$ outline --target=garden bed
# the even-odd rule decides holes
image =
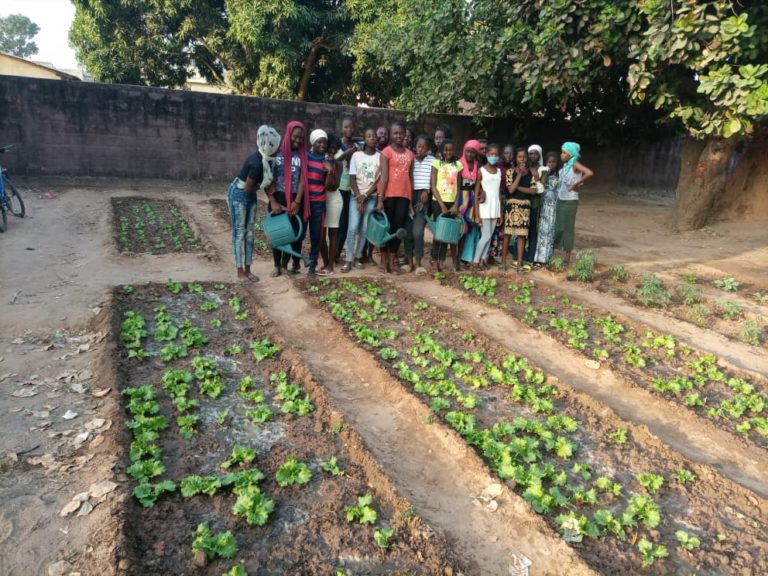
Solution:
[[[434,411],[435,417],[451,427],[482,456],[497,476],[505,481],[558,531],[590,566],[602,573],[703,574],[732,573],[755,574],[768,571],[768,546],[764,538],[768,508],[766,502],[707,467],[686,460],[642,429],[620,420],[605,407],[541,372],[524,358],[511,356],[487,339],[469,330],[444,311],[407,295],[389,282],[342,279],[303,282],[304,290],[346,327],[350,338],[371,352],[374,358]]]
[[[275,338],[268,322],[239,286],[177,283],[117,289],[113,331],[122,339],[116,367],[126,406],[125,469],[134,492],[125,512],[124,539],[119,555],[128,562],[127,574],[197,573],[202,574],[443,574],[445,569],[459,569],[440,537],[420,520],[408,502],[397,496],[389,481],[307,371],[300,358]]]
[[[764,448],[768,445],[768,385],[764,380],[723,366],[714,354],[706,354],[679,342],[672,335],[658,333],[643,325],[618,314],[606,312],[573,299],[561,290],[539,284],[534,280],[518,280],[505,277],[478,275],[447,276],[442,283],[462,290],[470,296],[503,310],[536,329],[549,334],[563,344],[577,351],[593,362],[606,364],[618,373],[626,375],[633,383],[669,400],[722,428]]]
[[[112,198],[114,232],[118,250],[122,253],[145,253],[158,254],[188,252],[201,252],[202,248],[199,238],[192,229],[178,205],[174,201],[132,197]]]

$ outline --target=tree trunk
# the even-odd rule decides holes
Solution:
[[[313,41],[308,55],[305,61],[304,68],[296,99],[300,101],[305,100],[308,90],[311,75],[314,70],[322,44],[321,39],[319,38]]]
[[[697,229],[706,225],[715,214],[714,208],[719,197],[724,193],[727,178],[726,171],[734,151],[739,142],[738,138],[721,139],[717,138],[704,141],[688,139],[683,146],[680,175],[676,189],[677,200],[671,216],[670,224],[672,228],[678,231]]]

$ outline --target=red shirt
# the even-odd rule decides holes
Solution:
[[[406,198],[410,200],[412,196],[411,171],[415,156],[410,150],[406,149],[401,153],[397,153],[391,146],[387,146],[380,154],[388,159],[388,177],[387,186],[383,198],[396,197]]]

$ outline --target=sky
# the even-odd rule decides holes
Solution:
[[[39,53],[31,57],[32,60],[51,63],[58,68],[78,68],[74,50],[68,46],[68,32],[74,17],[75,9],[70,0],[0,0],[0,16],[4,17],[13,14],[21,14],[27,16],[40,27],[40,32],[35,36],[34,40],[39,49]]]

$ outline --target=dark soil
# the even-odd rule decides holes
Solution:
[[[740,433],[737,426],[755,417],[766,417],[768,407],[759,412],[747,411],[739,418],[720,417],[708,414],[708,409],[716,406],[725,400],[732,401],[738,394],[726,384],[732,378],[740,378],[764,393],[764,398],[768,403],[768,382],[723,366],[714,366],[724,378],[718,381],[706,378],[707,370],[698,371],[690,365],[712,356],[672,340],[672,350],[653,340],[664,335],[654,332],[648,327],[619,314],[590,306],[554,288],[535,283],[535,280],[519,280],[501,276],[477,276],[497,280],[493,294],[478,295],[469,284],[460,279],[465,277],[448,276],[441,283],[463,290],[468,294],[500,309],[558,340],[563,344],[582,353],[584,357],[606,363],[614,370],[628,377],[632,383],[656,393],[741,438],[745,438],[761,447],[768,447],[768,437],[760,434],[754,427]],[[659,392],[653,387],[656,380],[668,381],[680,376],[693,379],[698,376],[706,381],[704,385],[683,393]],[[564,318],[571,322],[584,318],[587,335],[584,339],[573,339],[566,330],[558,330],[552,323]],[[609,336],[598,322],[609,319],[619,324],[620,331]],[[633,346],[640,354],[630,355],[624,346]],[[689,394],[696,394],[688,404]]]
[[[626,541],[611,535],[588,537],[571,545],[591,567],[603,574],[761,574],[768,570],[768,546],[764,537],[768,522],[768,503],[705,466],[700,466],[681,457],[644,429],[621,420],[600,403],[576,393],[565,383],[548,377],[543,385],[534,388],[541,394],[547,386],[554,386],[552,410],[535,411],[530,402],[513,400],[516,386],[487,383],[474,388],[456,374],[456,362],[471,366],[474,361],[461,357],[466,352],[484,358],[473,367],[473,375],[487,374],[488,362],[500,368],[508,357],[496,344],[468,329],[440,309],[409,296],[390,282],[377,279],[375,284],[354,280],[304,282],[305,290],[334,315],[343,318],[351,340],[358,341],[350,327],[370,326],[381,337],[378,345],[358,343],[425,403],[432,405],[436,418],[448,423],[447,414],[461,413],[475,418],[477,430],[487,430],[520,417],[543,422],[549,414],[567,415],[578,422],[577,431],[563,434],[576,447],[573,456],[559,457],[543,448],[533,460],[542,468],[552,467],[555,474],[565,473],[567,481],[560,491],[570,495],[570,502],[543,514],[555,532],[562,528],[557,516],[573,510],[577,518],[592,519],[594,511],[607,509],[619,518],[626,509],[630,495],[649,495],[636,478],[641,473],[653,473],[664,477],[663,487],[650,498],[660,507],[661,521],[657,528],[626,527]],[[433,379],[416,360],[425,360],[417,351],[427,335],[440,343],[446,350],[454,350],[460,357],[439,376],[456,385],[463,395],[477,396],[477,408],[465,408],[452,398],[448,407],[435,403],[439,396],[432,391],[443,381]],[[598,491],[596,504],[580,503],[575,492],[589,489],[600,475],[622,484],[621,495],[615,496]],[[649,567],[642,567],[637,545],[642,538],[667,547],[669,557]],[[675,531],[682,530],[701,539],[701,547],[689,553],[678,546]],[[419,375],[421,389],[413,386],[398,375],[404,364]],[[374,312],[375,303],[367,296],[354,295],[353,290],[384,291],[377,297],[385,310]],[[674,479],[675,472],[683,468],[696,474],[696,480],[682,485]],[[627,440],[619,443],[610,437],[619,427],[627,431]],[[529,500],[522,484],[509,481],[510,488]],[[494,467],[489,453],[475,444],[477,451]],[[503,440],[512,443],[531,436],[523,434]],[[542,486],[547,490],[553,485],[547,479]],[[385,335],[379,331],[392,329],[396,333]],[[522,465],[522,470],[532,471],[532,466]],[[438,365],[429,360],[430,371]],[[526,371],[517,373],[521,382]]]
[[[258,486],[276,505],[265,527],[251,526],[230,511],[236,498],[226,489],[213,496],[198,495],[185,500],[179,492],[162,496],[152,508],[144,508],[131,496],[124,514],[124,538],[121,556],[128,562],[127,574],[220,574],[239,563],[251,574],[335,574],[338,568],[356,574],[443,574],[445,569],[457,566],[441,539],[411,513],[410,504],[396,495],[386,476],[379,470],[356,435],[328,403],[323,391],[303,366],[302,360],[272,334],[270,323],[237,286],[205,285],[200,295],[186,289],[174,296],[164,286],[152,284],[136,288],[129,296],[117,290],[113,329],[118,335],[124,311],[132,310],[145,316],[148,334],[143,348],[153,355],[145,360],[129,359],[122,349],[116,366],[123,388],[155,383],[162,412],[170,424],[159,436],[163,462],[168,471],[159,478],[179,481],[189,474],[212,475],[224,473],[219,467],[236,443],[258,450],[253,465],[266,475]],[[156,354],[161,345],[153,339],[155,307],[164,304],[176,324],[187,318],[210,340],[198,353],[215,360],[224,376],[225,390],[216,400],[200,394],[194,382],[189,396],[200,400],[198,431],[189,441],[181,438],[176,421],[176,412],[160,382],[167,367],[191,370],[190,361],[198,351],[189,349],[190,356],[164,364]],[[201,570],[193,565],[192,541],[195,527],[206,521],[214,532],[231,530],[239,543],[239,553],[234,560],[214,560]],[[282,415],[270,375],[283,371],[306,390],[316,409],[306,416]],[[265,424],[254,424],[245,416],[246,402],[236,394],[236,383],[248,374],[255,380],[257,389],[264,391],[275,418]],[[312,470],[312,480],[306,485],[281,488],[276,484],[275,471],[292,454]],[[366,492],[373,495],[378,517],[375,526],[348,523],[344,511]],[[249,349],[249,344],[269,337],[283,348],[277,356],[256,362]],[[395,530],[392,548],[382,551],[373,540],[374,530],[387,525]],[[343,472],[335,477],[321,468],[322,462],[335,455]],[[229,299],[239,297],[248,317],[237,321]],[[218,302],[221,307],[208,313],[199,307],[206,301]],[[132,441],[129,429],[120,434],[125,448]],[[224,351],[235,343],[241,346],[242,352]],[[219,329],[211,326],[213,318],[222,321]],[[221,425],[216,419],[227,411]],[[123,460],[128,465],[127,448]]]
[[[261,216],[258,216],[254,226],[254,258],[267,259],[272,259],[272,251],[267,238],[261,227]],[[213,209],[215,215],[221,222],[231,225],[231,221],[227,201],[219,198],[211,198],[206,201]]]
[[[179,252],[202,252],[202,247],[199,239],[194,233],[178,205],[174,201],[132,197],[112,198],[114,232],[118,250],[123,253],[142,253],[161,254]]]

